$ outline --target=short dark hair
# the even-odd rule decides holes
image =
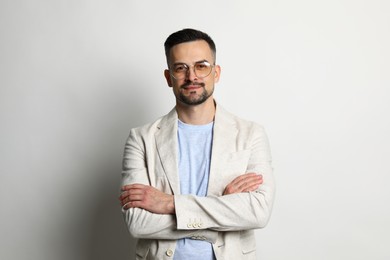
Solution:
[[[216,46],[214,42],[211,37],[207,34],[201,31],[189,28],[188,28],[172,33],[166,40],[164,44],[166,59],[169,66],[169,61],[170,51],[172,47],[178,44],[188,42],[199,40],[205,40],[208,44],[212,52],[214,58],[214,62],[215,62],[216,56]]]

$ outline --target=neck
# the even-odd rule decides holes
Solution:
[[[213,121],[214,120],[215,112],[216,110],[214,101],[212,97],[209,97],[204,103],[197,105],[192,106],[184,104],[179,101],[177,101],[176,108],[178,114],[178,118],[183,122],[187,124],[198,125],[202,125],[207,124]]]

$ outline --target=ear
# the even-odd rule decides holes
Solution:
[[[168,86],[171,87],[172,87],[172,84],[171,77],[170,73],[168,69],[165,69],[164,71],[164,75],[166,79],[167,83]]]
[[[221,67],[219,65],[215,65],[214,70],[215,70],[214,75],[214,83],[217,83],[219,80],[221,71]]]

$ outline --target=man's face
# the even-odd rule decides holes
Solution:
[[[173,77],[168,70],[165,71],[165,75],[168,85],[172,88],[177,101],[187,105],[197,105],[202,103],[212,96],[214,89],[214,84],[218,82],[220,73],[220,67],[217,65],[213,67],[210,74],[205,77],[198,77],[194,72],[194,66],[196,63],[205,61],[213,65],[214,63],[214,58],[211,50],[206,41],[202,40],[183,43],[173,46],[170,52],[169,67],[172,69],[175,65],[182,64],[188,65],[189,69],[183,78],[177,79]]]

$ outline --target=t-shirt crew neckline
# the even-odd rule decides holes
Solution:
[[[179,118],[178,120],[178,127],[182,129],[193,131],[197,131],[208,130],[213,127],[214,123],[214,121],[213,121],[209,123],[200,125],[195,125],[189,124],[182,122]]]

